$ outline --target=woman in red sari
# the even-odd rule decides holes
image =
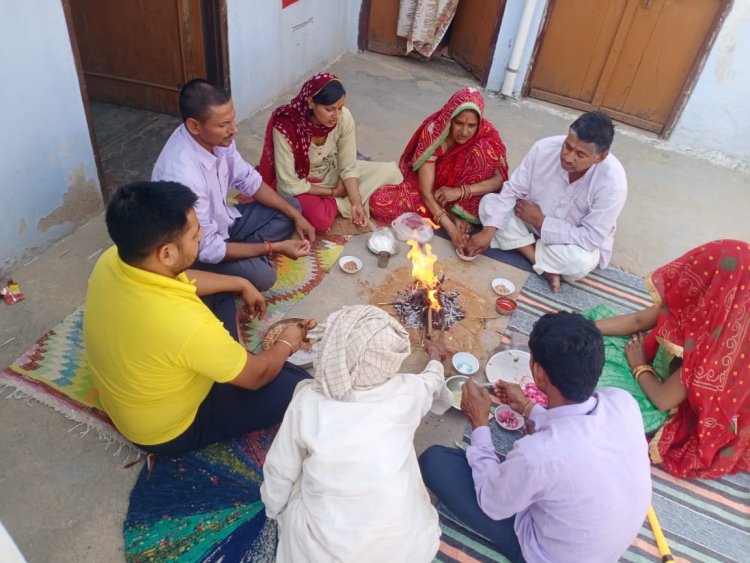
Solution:
[[[481,93],[475,88],[462,88],[454,94],[441,109],[428,117],[413,135],[398,163],[405,180],[399,184],[383,186],[370,197],[370,208],[373,218],[388,223],[405,212],[414,212],[431,219],[445,228],[456,248],[462,250],[472,224],[479,225],[478,211],[479,201],[484,194],[498,191],[508,176],[505,147],[495,127],[483,118],[484,102]]]
[[[625,352],[636,380],[652,403],[661,410],[675,410],[651,440],[650,453],[652,460],[674,476],[690,478],[714,478],[750,469],[750,243],[733,240],[718,240],[701,246],[653,272],[646,280],[655,305],[643,311],[596,321],[604,335],[632,335]],[[668,366],[667,373],[658,373],[652,364],[657,353],[669,355],[661,364]],[[641,331],[649,331],[644,338]]]

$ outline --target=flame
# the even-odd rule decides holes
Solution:
[[[431,252],[431,245],[426,243],[423,247],[414,241],[410,240],[406,242],[411,248],[407,256],[412,262],[412,276],[424,286],[428,291],[428,297],[431,309],[437,312],[442,308],[437,297],[437,293],[439,281],[433,270],[433,267],[438,257]]]

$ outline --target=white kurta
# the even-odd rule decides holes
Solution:
[[[450,405],[451,395],[445,386],[442,363],[432,360],[421,374],[399,374],[375,389],[354,391],[353,401],[339,401],[325,397],[318,382],[310,380],[299,384],[266,459],[261,494],[268,517],[278,519],[280,535],[277,557],[279,562],[419,562],[432,560],[439,547],[440,530],[437,515],[422,480],[413,445],[415,431],[429,410],[441,415]]]
[[[482,198],[479,212],[482,225],[494,227],[501,231],[507,228],[510,221],[514,216],[514,208],[517,200],[527,200],[537,204],[545,216],[541,230],[527,226],[528,232],[532,232],[545,245],[575,245],[588,252],[599,251],[598,265],[605,269],[611,259],[617,220],[625,204],[627,196],[627,181],[624,168],[612,152],[601,162],[590,167],[582,177],[571,183],[568,174],[561,166],[560,155],[565,136],[554,136],[537,141],[503,187],[500,193],[487,194]],[[500,235],[497,246],[504,249],[521,247],[534,242],[534,238],[515,235],[511,235],[511,239],[517,239],[517,246],[513,246],[511,241]]]

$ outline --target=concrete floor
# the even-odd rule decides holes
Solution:
[[[0,518],[30,562],[115,561],[122,559],[122,523],[138,469],[124,469],[125,456],[115,457],[92,432],[82,437],[68,431],[75,425],[48,408],[21,400],[0,400]],[[627,170],[631,193],[619,223],[613,264],[641,275],[703,241],[725,237],[750,239],[746,217],[750,204],[750,174],[715,167],[710,162],[659,149],[650,136],[622,127],[612,148]],[[330,68],[341,77],[348,91],[347,102],[357,121],[358,149],[377,160],[396,160],[411,134],[428,112],[436,110],[458,87],[476,83],[455,73],[444,74],[415,61],[367,53],[344,57]],[[83,302],[87,277],[99,253],[109,242],[101,215],[11,275],[26,291],[26,300],[10,307],[0,306],[0,364],[8,365],[48,330]],[[142,119],[129,112],[120,120],[120,129],[99,132],[102,155],[111,183],[149,178],[151,167],[174,118]],[[575,115],[531,101],[518,103],[486,96],[486,116],[499,128],[507,147],[512,170],[537,138],[564,133]],[[459,413],[452,411],[441,417],[427,418],[416,441],[419,448],[432,441],[452,443],[463,424]],[[248,161],[257,163],[270,108],[242,122],[237,144]],[[334,297],[344,274],[336,270],[318,287],[319,298],[301,301],[295,313],[321,317],[337,304]],[[366,301],[381,281],[372,256],[369,265],[352,285],[351,299]],[[466,283],[482,292],[490,272],[504,267],[482,258],[466,267]],[[366,257],[362,237],[352,239],[344,251]],[[298,91],[293,88],[273,104],[284,103]],[[435,244],[441,261],[451,254]],[[501,270],[509,276],[524,275],[509,268]],[[481,344],[491,347],[490,334]],[[414,356],[415,369],[422,360]],[[499,326],[487,324],[490,332]]]

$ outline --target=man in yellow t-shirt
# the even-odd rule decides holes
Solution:
[[[260,292],[245,278],[187,269],[195,262],[202,233],[193,207],[197,198],[189,188],[174,182],[146,182],[126,185],[115,193],[106,211],[107,230],[115,244],[100,257],[90,277],[83,327],[85,349],[103,407],[121,433],[146,451],[170,456],[281,422],[297,382],[309,376],[306,371],[285,361],[300,346],[313,322],[286,328],[275,345],[260,354],[249,354],[238,341],[234,296],[239,294],[254,317],[265,312],[265,302]]]

